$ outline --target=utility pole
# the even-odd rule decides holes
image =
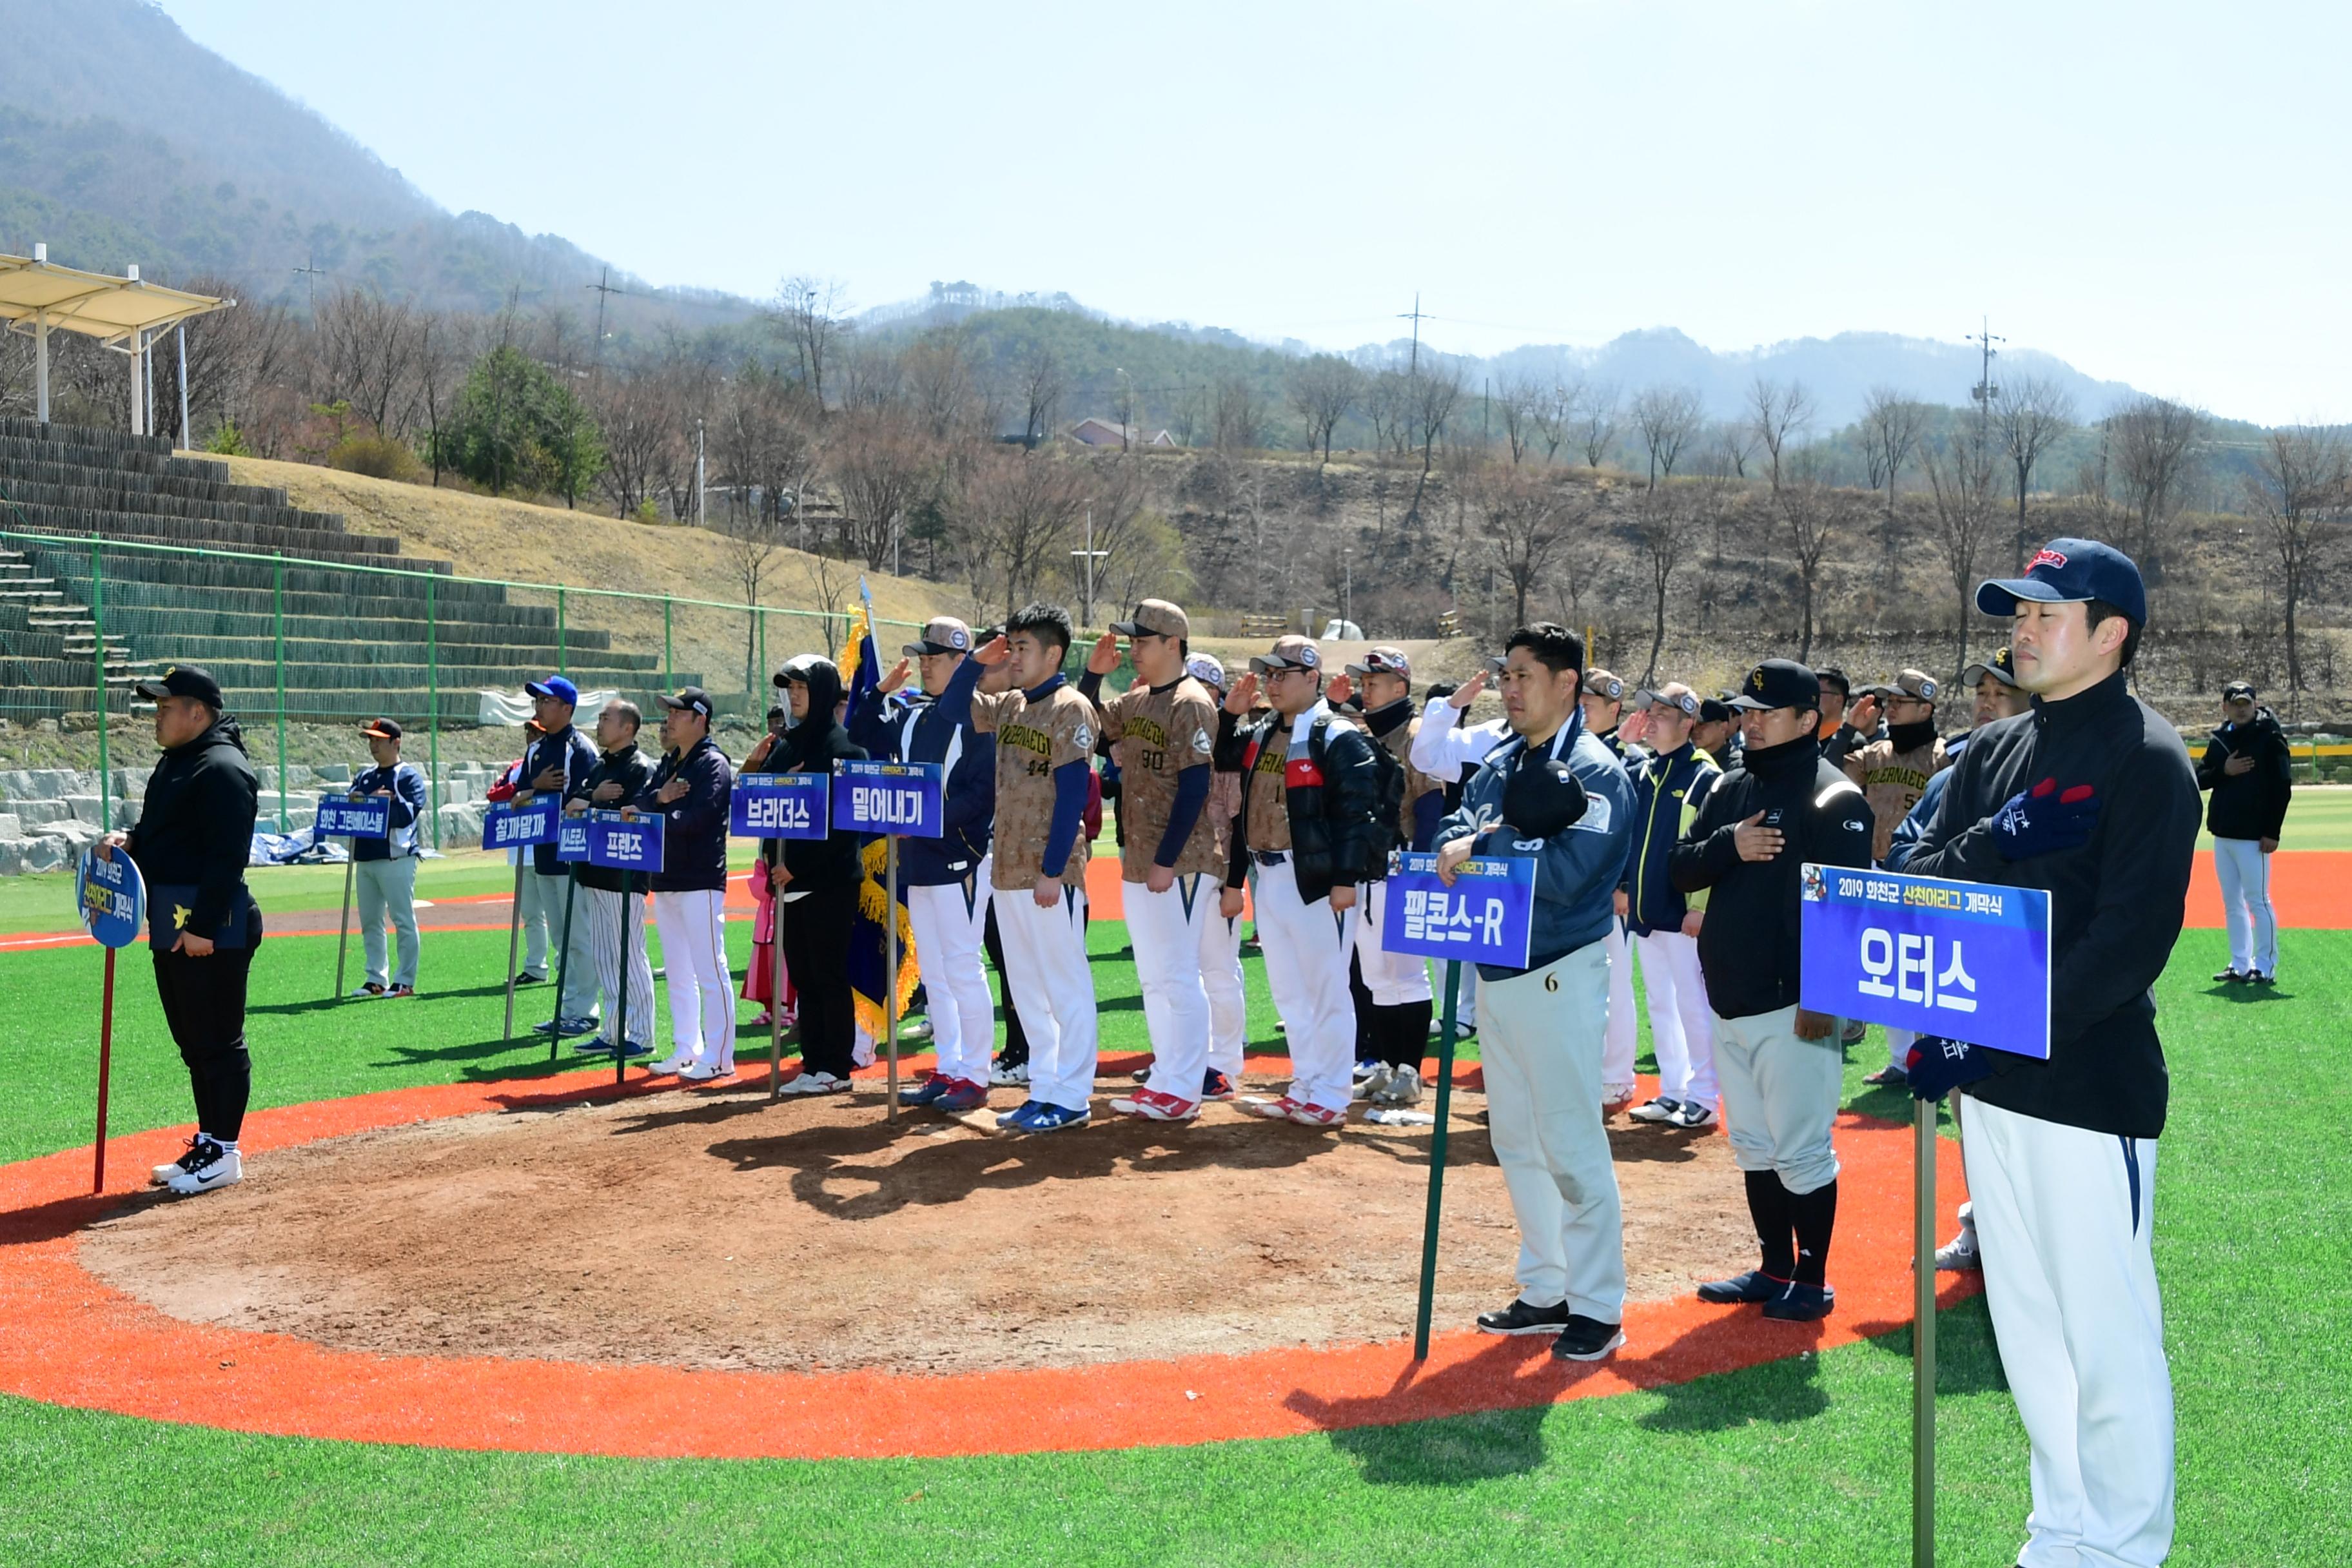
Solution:
[[[609,264],[604,268],[599,282],[583,286],[583,288],[599,293],[593,365],[597,376],[601,379],[602,345],[604,340],[605,306],[609,295],[625,294],[629,291],[609,285]]]
[[[1412,342],[1409,373],[1417,374],[1418,331],[1420,321],[1424,319],[1433,319],[1426,317],[1420,308],[1418,291],[1416,291],[1412,311],[1405,313],[1399,313],[1398,319],[1410,319],[1412,322]]]
[[[2006,339],[1990,333],[1989,317],[1980,319],[1980,331],[1964,340],[1978,343],[1981,352],[1979,382],[1973,387],[1971,395],[1979,409],[1979,450],[1989,445],[1989,422],[1992,401],[1999,396],[1999,387],[1990,382],[1990,362],[1999,353],[1991,346],[1997,342],[2006,342]]]
[[[1352,544],[1343,545],[1343,577],[1342,620],[1352,626]]]
[[[316,277],[325,275],[325,270],[315,267],[315,252],[308,257],[308,264],[291,269],[295,275],[308,275],[310,315],[314,325],[316,321]]]
[[[1069,552],[1072,555],[1084,558],[1084,593],[1081,620],[1082,626],[1091,626],[1095,565],[1097,560],[1107,558],[1108,552],[1095,550],[1092,541],[1091,505],[1089,500],[1085,513],[1086,549]]]
[[[703,420],[698,416],[696,423],[696,483],[695,526],[706,527],[706,479]]]

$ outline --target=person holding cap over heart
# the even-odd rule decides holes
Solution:
[[[1972,734],[1906,873],[2042,889],[2050,894],[2049,1058],[2038,1059],[1953,1042],[1923,1040],[1908,1064],[1913,1094],[1934,1100],[1958,1087],[1969,1097],[1964,1157],[1990,1314],[2006,1375],[2032,1446],[2032,1510],[2020,1561],[2030,1568],[2158,1564],[2168,1553],[2174,1525],[2173,1410],[2152,1244],[2158,1140],[2165,1125],[2169,1084],[2151,993],[2182,926],[2200,809],[2195,772],[2178,731],[2126,685],[2148,611],[2136,563],[2105,542],[2063,537],[2041,549],[2021,576],[1982,583],[1976,604],[1984,614],[2009,616],[2015,680],[2032,698],[2031,712],[1986,724]]]
[[[421,943],[413,907],[419,846],[418,823],[428,809],[425,784],[419,769],[401,760],[402,726],[388,718],[378,718],[361,727],[374,765],[353,779],[348,797],[354,802],[378,796],[389,801],[389,831],[383,838],[354,838],[351,843],[367,977],[355,995],[398,998],[414,996]],[[385,929],[388,918],[396,940],[396,968],[389,962]]]
[[[530,848],[533,877],[527,879],[526,897],[547,922],[552,942],[562,944],[564,952],[555,956],[562,984],[553,1016],[537,1026],[536,1032],[567,1037],[594,1033],[599,1026],[596,1015],[597,978],[589,921],[580,918],[571,866],[558,858],[554,842],[549,840]],[[520,785],[511,798],[517,805],[527,805],[540,793],[568,799],[595,768],[596,750],[573,725],[579,692],[570,679],[559,674],[524,684],[542,733],[525,752]]]
[[[697,1082],[733,1076],[735,1009],[722,926],[732,768],[709,734],[714,705],[702,688],[691,686],[660,696],[662,757],[624,816],[656,814],[665,816],[663,866],[649,878],[663,950],[675,1050],[657,1068]]]

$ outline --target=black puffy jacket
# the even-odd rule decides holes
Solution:
[[[149,781],[139,822],[128,834],[127,849],[148,887],[194,885],[195,892],[189,925],[202,934],[216,933],[252,904],[242,874],[249,860],[257,808],[257,785],[235,719],[224,716],[190,742],[163,752]]]
[[[1310,734],[1310,763],[1286,774],[1286,806],[1293,839],[1288,853],[1301,900],[1310,903],[1328,897],[1333,887],[1384,879],[1388,854],[1395,837],[1392,825],[1375,826],[1380,814],[1380,773],[1371,742],[1360,729],[1326,714],[1316,718]],[[1221,709],[1213,763],[1217,771],[1241,773],[1241,803],[1234,819],[1226,886],[1243,887],[1251,856],[1246,840],[1253,764],[1263,744],[1287,744],[1291,719],[1278,713],[1244,728],[1231,712]]]
[[[869,760],[866,749],[856,743],[834,714],[843,694],[838,669],[829,660],[815,659],[805,668],[808,716],[791,729],[772,750],[763,772],[808,772],[831,776],[841,760]],[[781,859],[793,877],[786,892],[814,892],[859,885],[865,876],[860,852],[867,836],[837,828],[823,839],[781,839]]]
[[[2213,733],[2196,769],[2198,786],[2210,795],[2206,824],[2215,837],[2255,840],[2280,837],[2292,794],[2292,753],[2272,710],[2263,707],[2248,725],[2225,724]],[[2224,768],[2232,755],[2251,756],[2255,764],[2252,771],[2231,775]]]

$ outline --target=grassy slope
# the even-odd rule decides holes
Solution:
[[[1462,1563],[1564,1558],[1585,1563],[1882,1564],[1900,1559],[1907,1496],[1907,1342],[1901,1336],[1651,1394],[1390,1428],[1192,1448],[1001,1459],[730,1464],[450,1453],[226,1435],[0,1400],[0,1561],[66,1563]],[[2219,1564],[2333,1563],[2352,1555],[2352,1521],[2326,1501],[2352,1491],[2352,1467],[2336,1436],[2352,1417],[2352,1354],[2339,1328],[2352,1314],[2352,1192],[2340,1129],[2352,1103],[2340,1078],[2299,1061],[2352,1025],[2352,934],[2287,932],[2284,987],[2258,1000],[2223,998],[2196,978],[2222,959],[2219,932],[2188,935],[2160,991],[2177,1094],[2164,1159],[2158,1243],[2180,1415],[2181,1562]],[[501,937],[439,936],[427,948],[427,985],[456,989],[396,1013],[317,1005],[320,942],[266,945],[255,978],[259,1096],[268,1104],[425,1082],[542,1072],[543,1050],[491,1041]],[[2021,1533],[2026,1454],[1977,1302],[1945,1316],[1940,1412],[1944,1562],[2003,1568]],[[91,954],[60,951],[10,957],[0,1051],[41,1065],[0,1109],[0,1159],[73,1145],[89,1137]],[[186,1091],[146,991],[132,978],[117,1041],[117,1128],[183,1120]],[[1118,926],[1095,929],[1107,1050],[1140,1047],[1142,1021]],[[1856,1048],[1847,1087],[1860,1109],[1901,1115],[1900,1099],[1860,1087],[1875,1043]],[[2289,1077],[2303,1113],[2291,1120],[2240,1114]],[[1260,979],[1253,976],[1252,1040],[1273,1041]]]

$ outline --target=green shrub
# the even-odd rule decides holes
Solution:
[[[205,444],[205,450],[216,455],[236,457],[251,455],[236,423],[232,420],[225,420]]]
[[[327,467],[379,479],[413,482],[422,475],[422,467],[409,447],[395,438],[373,431],[351,433],[339,441],[328,455]]]

